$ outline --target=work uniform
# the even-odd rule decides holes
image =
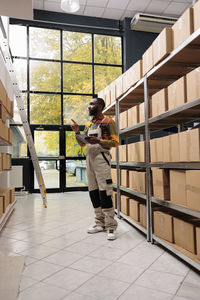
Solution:
[[[98,119],[94,121],[94,119],[86,124],[84,132],[89,136],[95,136],[101,139],[101,144],[87,144],[86,160],[88,181],[88,187],[91,200],[94,208],[95,214],[95,221],[96,225],[103,227],[106,229],[116,229],[117,225],[117,222],[114,218],[115,215],[112,200],[112,189],[111,166],[111,160],[110,147],[116,147],[119,145],[118,138],[116,134],[116,127],[115,123],[112,119],[108,118],[101,114]],[[79,145],[84,146],[84,144],[78,140]]]

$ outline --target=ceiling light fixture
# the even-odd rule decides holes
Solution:
[[[61,9],[66,12],[70,12],[70,13],[78,11],[80,8],[79,0],[61,0]]]

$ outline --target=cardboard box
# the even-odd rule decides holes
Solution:
[[[170,54],[173,49],[173,40],[172,29],[168,27],[162,30],[162,31],[154,41],[153,44],[153,64],[155,65],[157,64],[167,56]]]
[[[186,190],[186,171],[182,170],[170,170],[170,199],[172,203],[182,206],[187,207]]]
[[[116,88],[115,81],[113,81],[110,85],[110,99],[111,103],[115,102],[116,100]]]
[[[7,211],[6,210],[6,209],[10,203],[10,192],[9,188],[5,189],[0,189],[0,196],[3,197],[3,203],[4,201],[3,206],[3,212]]]
[[[133,162],[134,161],[135,153],[135,143],[131,143],[133,144],[128,144],[127,147],[127,157],[128,155],[127,159],[128,157],[128,162]]]
[[[3,171],[3,155],[4,154],[0,153],[0,172]]]
[[[196,227],[196,243],[197,253],[197,257],[200,261],[200,227]]]
[[[127,196],[121,195],[121,212],[126,215],[129,215],[129,198]]]
[[[157,162],[163,162],[163,140],[162,138],[158,138],[155,140],[156,150],[156,154]]]
[[[116,99],[120,98],[123,93],[123,75],[122,75],[115,80],[116,92]]]
[[[171,135],[170,136],[170,145],[171,161],[174,162],[179,162],[180,160],[180,155],[179,148],[180,150],[179,143],[179,135],[177,134],[173,134]]]
[[[7,170],[7,157],[6,153],[2,153],[3,165],[3,170]]]
[[[144,102],[140,104],[139,105],[139,123],[145,122],[145,103]]]
[[[120,113],[119,118],[119,128],[120,130],[125,129],[128,127],[128,111],[123,111],[125,112]]]
[[[98,93],[98,98],[102,98],[105,102],[105,89],[104,89],[99,92]]]
[[[161,169],[152,169],[153,188],[153,196],[156,198],[163,200],[170,200],[170,194],[169,175],[169,170]]]
[[[131,87],[137,83],[142,77],[143,76],[142,69],[142,60],[138,60],[131,68],[130,66],[129,73],[129,83],[130,87]]]
[[[184,13],[177,21],[172,27],[173,33],[173,43],[174,49],[175,49],[187,39],[194,31],[193,12],[193,8],[188,8]]]
[[[147,212],[146,205],[141,204],[139,205],[140,217],[140,224],[145,228],[147,228]]]
[[[9,129],[0,119],[0,137],[6,141],[8,141],[9,133]]]
[[[151,117],[154,117],[159,115],[162,114],[168,110],[168,93],[166,88],[164,89],[163,89],[152,96],[152,113]]]
[[[198,128],[191,130],[188,132],[189,140],[188,138],[189,150],[189,161],[200,161],[200,129]]]
[[[179,138],[179,156],[180,154],[179,158],[180,162],[185,162],[189,161],[189,131],[183,131],[178,134]]]
[[[128,175],[129,175],[127,170],[123,169],[121,169],[120,172],[120,185],[124,187],[128,187],[127,188],[129,187],[129,179]]]
[[[168,136],[164,136],[162,139],[163,147],[163,162],[171,162],[172,160],[172,153],[170,152],[171,150],[171,140],[169,134]]]
[[[186,170],[186,191],[187,207],[193,210],[195,210],[200,211],[200,170]]]
[[[153,63],[153,46],[151,45],[143,55],[142,57],[143,65],[143,76],[149,71],[153,68],[154,64]]]
[[[14,101],[11,101],[10,108],[10,114],[13,119],[14,113]]]
[[[125,92],[137,83],[142,77],[142,60],[139,60],[133,65],[125,72],[123,74],[123,84],[122,82],[123,88],[123,93]]]
[[[136,172],[138,173],[137,176],[138,177],[137,182],[137,188],[138,192],[143,193],[141,194],[146,194],[146,173],[144,172]]]
[[[157,158],[156,147],[156,139],[151,139],[150,142],[150,158],[151,162],[157,162]]]
[[[194,100],[200,97],[200,69],[199,67],[194,70],[186,75],[186,83],[187,89],[186,87],[187,92],[187,96],[186,98],[187,102],[193,101]]]
[[[0,81],[0,101],[4,106],[6,109],[7,105],[7,98],[6,91],[3,84],[1,80]]]
[[[114,190],[113,193],[112,198],[113,206],[116,210],[117,208],[117,194]]]
[[[116,152],[117,148],[116,147],[112,147],[110,150],[111,157],[111,161],[114,162],[116,162]]]
[[[111,168],[111,175],[113,184],[117,184],[117,169],[113,168]]]
[[[198,30],[200,27],[200,17],[199,19],[200,11],[200,1],[196,1],[198,2],[194,5],[193,9],[194,23],[194,31]]]
[[[133,199],[129,199],[129,214],[130,218],[131,218],[137,222],[141,221],[140,220],[139,215],[139,202]]]
[[[172,243],[174,242],[173,229],[173,218],[171,215],[164,213],[160,211],[155,211],[154,210],[153,215],[154,233],[156,236],[169,242]]]
[[[130,144],[127,145],[128,153],[128,161],[131,162],[145,162],[145,145],[144,141],[139,142]]]
[[[6,108],[2,105],[4,104],[0,104],[0,118],[4,124],[6,121]]]
[[[15,200],[15,188],[13,187],[14,188],[10,188],[10,203],[13,203]]]
[[[11,128],[8,128],[8,141],[11,145],[12,143],[12,132]]]
[[[146,192],[146,174],[145,172],[141,172],[129,170],[129,188],[143,194],[147,193]]]
[[[7,165],[7,169],[10,170],[12,166],[11,165],[11,156],[12,155],[8,154],[6,156]]]
[[[132,190],[137,190],[137,171],[129,170],[129,188]]]
[[[106,107],[110,105],[111,103],[111,90],[110,85],[106,87],[105,86],[104,93],[104,102],[105,100]]]
[[[193,253],[195,253],[195,230],[194,225],[187,222],[183,220],[176,218],[174,218],[174,240],[175,244]]]
[[[179,106],[183,105],[186,101],[186,96],[187,98],[186,91],[186,77],[184,76],[182,77],[173,83],[168,87],[168,109],[171,110]]]
[[[128,127],[130,127],[134,126],[139,123],[139,106],[137,105],[135,106],[134,106],[128,110]]]
[[[135,148],[135,150],[133,159],[135,159],[132,161],[141,162],[145,162],[145,142],[143,141],[135,143],[134,142]]]
[[[4,199],[1,195],[0,197],[0,219],[2,217],[4,210]]]
[[[119,161],[126,162],[127,160],[127,145],[126,144],[124,145],[120,145],[119,148]]]

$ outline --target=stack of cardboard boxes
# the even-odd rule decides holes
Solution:
[[[6,170],[10,170],[11,168],[11,155],[6,153],[0,153],[0,172]]]
[[[0,189],[0,219],[4,213],[5,213],[6,209],[9,205],[10,204],[14,202],[14,195],[15,189],[13,188],[8,188],[4,189]]]
[[[7,127],[6,122],[7,113],[11,117],[13,117],[13,101],[11,101],[8,97],[6,93],[6,91],[1,81],[0,82],[0,139],[2,139],[7,142],[11,144],[12,140],[12,133],[11,129]]]
[[[166,241],[176,245],[180,247],[179,250],[183,252],[185,250],[197,256],[195,257],[200,260],[200,224],[197,225],[186,218],[185,219],[174,216],[168,212],[158,211],[153,211],[153,220],[154,234],[158,237]]]
[[[11,101],[7,95],[6,91],[1,81],[0,82],[0,139],[3,143],[7,141],[10,145],[12,142],[12,132],[10,128],[9,129],[7,125],[7,121],[8,115],[10,119],[11,118],[13,117],[13,101]],[[14,188],[6,188],[4,189],[0,189],[0,220],[6,211],[6,210],[9,205],[10,204],[14,202]],[[6,171],[11,169],[11,155],[7,153],[0,153],[0,172]]]

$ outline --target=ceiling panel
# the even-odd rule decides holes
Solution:
[[[48,11],[63,12],[63,11],[60,6],[60,3],[58,2],[48,1],[44,1],[44,9]]]
[[[127,7],[128,10],[132,10],[144,12],[144,11],[147,7],[150,4],[151,0],[141,0],[137,1],[135,0],[131,0],[129,3],[129,5]]]
[[[138,12],[142,12],[160,15],[164,15],[168,16],[177,17],[181,15],[189,5],[192,5],[193,0],[80,0],[80,10],[73,14],[80,15],[84,15],[89,16],[123,20],[126,16],[131,18]],[[35,9],[41,9],[58,12],[63,12],[60,7],[61,0],[33,0],[33,4]]]
[[[153,14],[160,14],[169,6],[170,0],[166,1],[166,0],[165,1],[159,0],[154,0],[150,2],[150,3],[145,10],[145,12]]]
[[[99,7],[95,7],[87,6],[86,7],[84,11],[84,15],[90,16],[101,17],[104,11],[104,8]]]
[[[111,18],[115,19],[120,20],[124,12],[124,10],[114,9],[107,8],[104,13],[103,16],[105,18]]]
[[[114,8],[118,9],[125,10],[125,9],[130,1],[131,0],[122,0],[124,1],[118,0],[109,0],[107,7],[110,8]]]
[[[43,10],[44,8],[43,0],[42,1],[40,0],[34,0],[34,8],[37,9]]]
[[[189,3],[181,3],[174,2],[170,3],[166,10],[165,9],[163,14],[174,16],[178,16],[182,14],[189,5]]]
[[[87,6],[91,6],[104,7],[105,8],[107,6],[108,0],[87,0]]]

